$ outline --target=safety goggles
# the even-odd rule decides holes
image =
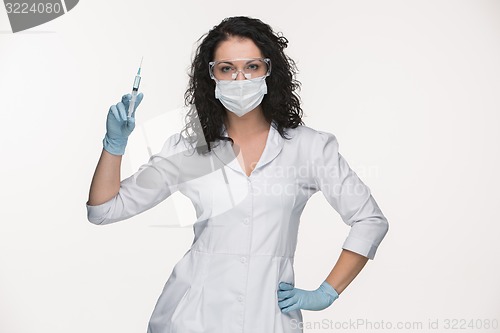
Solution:
[[[245,79],[251,79],[270,76],[271,70],[271,60],[268,58],[240,58],[238,59],[225,60],[209,62],[209,72],[211,78],[217,81],[236,80],[240,72]]]

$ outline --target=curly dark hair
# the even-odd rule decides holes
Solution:
[[[227,112],[221,102],[215,98],[215,83],[209,74],[209,62],[214,60],[215,51],[219,44],[233,36],[249,38],[256,44],[265,58],[271,58],[272,70],[271,75],[265,79],[269,90],[261,103],[265,119],[270,123],[274,120],[277,130],[283,138],[287,139],[285,129],[303,125],[302,117],[303,113],[300,103],[300,98],[296,92],[300,87],[300,82],[296,80],[297,68],[295,62],[283,52],[289,41],[280,33],[275,33],[270,26],[258,19],[239,16],[224,19],[221,23],[202,36],[198,41],[202,40],[197,49],[194,57],[189,75],[189,85],[185,93],[185,104],[189,109],[185,119],[186,125],[182,131],[186,133],[191,142],[196,141],[199,135],[203,134],[207,145],[203,144],[203,148],[197,147],[198,152],[209,152],[216,139],[234,142],[231,138],[223,136],[223,124],[227,116]]]

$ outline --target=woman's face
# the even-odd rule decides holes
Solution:
[[[252,40],[248,38],[237,36],[230,36],[229,39],[220,43],[215,50],[214,55],[214,61],[230,60],[237,59],[241,59],[262,58],[263,56],[262,52]],[[242,75],[238,75],[236,79],[241,80],[246,78]],[[240,62],[236,61],[233,63],[238,66]],[[243,66],[245,62],[244,61],[240,64]]]

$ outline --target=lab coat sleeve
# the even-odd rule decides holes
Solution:
[[[357,175],[349,166],[347,162],[339,152],[339,146],[335,135],[325,132],[318,132],[313,145],[315,169],[315,178],[318,188],[330,204],[340,215],[343,221],[351,227],[349,234],[341,248],[352,251],[373,260],[378,247],[388,230],[388,222],[371,194],[369,187],[364,184]]]
[[[174,147],[174,143],[178,141],[178,133],[169,137],[166,141],[160,153],[155,155],[151,156],[148,163],[141,166],[138,171],[131,176],[121,181],[120,188],[116,196],[106,202],[99,205],[93,206],[86,204],[88,220],[93,224],[104,225],[127,219],[151,208],[155,206],[178,190],[178,170],[179,165],[177,156],[180,156]]]

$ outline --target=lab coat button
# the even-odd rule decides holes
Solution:
[[[243,218],[243,223],[246,225],[250,224],[249,223],[249,218],[245,218],[244,220]]]
[[[244,297],[240,295],[239,297],[238,295],[238,301],[241,302],[243,301]]]
[[[241,257],[240,260],[242,263],[246,263],[247,260],[246,257]]]

